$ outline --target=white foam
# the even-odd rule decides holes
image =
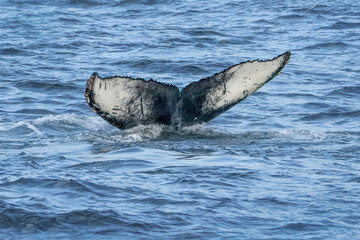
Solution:
[[[277,133],[278,137],[283,138],[291,139],[297,141],[322,141],[329,137],[330,135],[329,133],[320,131],[300,130],[278,130]]]
[[[155,124],[153,125],[140,125],[136,127],[122,131],[121,132],[120,134],[111,136],[110,139],[114,141],[115,142],[135,142],[151,140],[156,139],[160,136],[163,131],[165,127],[160,125]]]
[[[81,115],[75,114],[64,114],[60,115],[50,115],[39,118],[34,120],[29,120],[32,121],[34,124],[38,125],[45,124],[54,124],[66,126],[82,126],[83,128],[90,129],[97,129],[97,128],[109,126],[105,121],[100,118],[96,116]]]
[[[205,123],[199,123],[197,124],[196,124],[188,126],[182,128],[181,131],[186,132],[196,132],[200,130],[201,131],[205,130],[204,129],[204,127]]]
[[[11,127],[7,129],[0,129],[3,130],[10,130],[17,127],[23,126],[33,131],[33,134],[42,135],[50,128],[52,127],[68,129],[70,128],[80,127],[84,129],[92,130],[105,129],[113,128],[112,126],[99,117],[95,116],[82,115],[76,114],[63,114],[59,115],[49,115],[41,117],[36,119],[24,120],[17,122]]]
[[[120,130],[113,133],[109,133],[105,132],[101,133],[97,132],[97,133],[92,132],[90,133],[83,133],[77,136],[77,140],[93,141],[103,143],[107,142],[108,143],[124,143],[139,142],[152,140],[158,138],[161,134],[167,127],[166,126],[156,125],[140,125],[136,127],[129,129],[120,131]]]
[[[28,128],[33,131],[33,134],[42,135],[45,133],[43,132],[37,128],[32,124],[29,122],[23,121],[19,121],[21,122],[15,123],[13,128],[21,126],[24,126]],[[10,129],[12,129],[11,127]]]

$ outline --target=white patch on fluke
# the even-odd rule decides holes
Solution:
[[[93,85],[94,99],[100,109],[101,109],[105,112],[110,113],[115,117],[119,117],[130,118],[131,114],[129,113],[129,109],[126,109],[126,106],[128,106],[133,97],[130,90],[136,88],[136,81],[129,78],[121,77],[116,77],[110,80],[104,79],[106,80],[101,79],[96,75]],[[116,104],[119,102],[123,103],[120,105]]]
[[[269,81],[282,65],[284,61],[285,56],[282,55],[277,58],[273,60],[269,61],[256,61],[243,63],[232,67],[223,73],[229,78],[223,84],[225,85],[221,88],[217,88],[213,91],[209,92],[206,97],[209,100],[206,102],[210,104],[204,104],[205,109],[202,111],[209,111],[221,108],[221,107],[226,105],[231,104],[245,98],[254,92],[262,86],[268,81]]]

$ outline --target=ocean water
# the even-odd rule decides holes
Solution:
[[[333,1],[299,1],[295,0],[249,1],[85,0],[0,0],[0,239],[329,239],[360,239],[360,5],[357,0]],[[280,75],[242,102],[207,124],[193,126],[177,131],[166,131],[163,126],[141,126],[124,131],[111,126],[91,111],[84,98],[86,81],[95,70],[101,76],[121,75],[153,79],[182,87],[243,61],[257,59],[270,59],[286,51],[292,51],[292,57]]]

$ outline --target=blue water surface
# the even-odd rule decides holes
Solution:
[[[301,1],[295,0],[251,1],[85,0],[0,0],[0,239],[360,239],[360,5],[358,0],[334,1]],[[239,62],[257,59],[270,59],[286,51],[292,51],[291,59],[280,75],[242,102],[207,124],[192,126],[177,132],[165,131],[162,126],[141,126],[123,131],[111,126],[91,111],[84,98],[85,82],[95,70],[101,76],[121,75],[151,79],[173,84],[181,88],[192,82],[211,75]]]

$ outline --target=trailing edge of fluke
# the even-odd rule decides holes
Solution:
[[[177,129],[198,123],[207,122],[229,109],[254,92],[276,76],[282,70],[289,60],[291,53],[286,52],[270,60],[258,60],[243,62],[233,66],[219,73],[192,83],[187,86],[180,91],[176,86],[162,83],[152,80],[136,79],[129,77],[121,77],[117,76],[104,78],[99,77],[96,72],[88,79],[85,93],[85,97],[92,110],[108,122],[113,125],[121,129],[127,129],[138,125],[159,124],[170,125]]]

